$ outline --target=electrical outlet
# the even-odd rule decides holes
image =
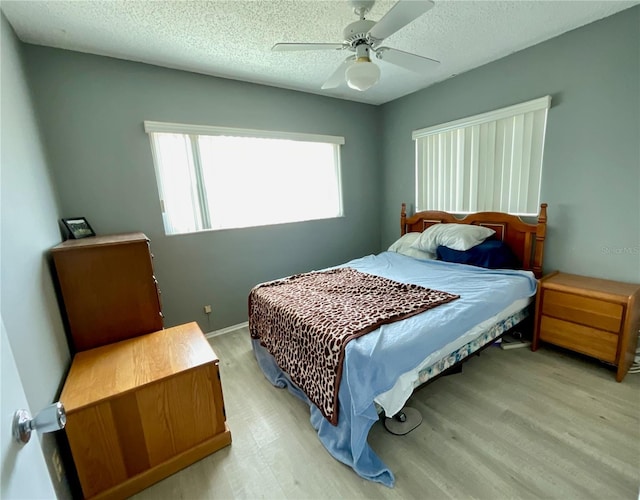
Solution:
[[[207,314],[211,314],[212,310],[212,309],[211,305],[205,305],[204,308],[204,313]]]
[[[54,449],[51,457],[54,470],[55,471],[58,482],[62,481],[63,472],[63,468],[61,460],[59,453],[57,449]]]

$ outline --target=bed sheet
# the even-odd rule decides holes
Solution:
[[[406,372],[400,376],[392,388],[376,397],[375,401],[387,415],[395,415],[404,405],[413,392],[413,390],[452,366],[459,361],[488,343],[523,320],[529,315],[528,307],[534,300],[534,296],[523,299],[517,300],[501,312],[477,325],[445,346],[431,353],[416,367]]]
[[[339,423],[334,427],[279,368],[271,355],[254,340],[253,345],[256,358],[266,377],[275,385],[288,388],[291,392],[311,405],[311,422],[324,446],[337,459],[350,466],[362,477],[391,486],[395,483],[393,474],[368,445],[367,436],[371,427],[378,419],[374,399],[392,389],[402,375],[419,368],[430,355],[440,352],[482,323],[490,321],[520,301],[527,301],[535,295],[537,282],[532,273],[526,271],[492,270],[438,261],[423,261],[392,252],[385,252],[351,261],[339,267],[351,267],[361,271],[395,280],[419,285],[461,295],[460,299],[398,322],[386,325],[346,344],[342,381],[339,390]]]

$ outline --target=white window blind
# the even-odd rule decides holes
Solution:
[[[342,205],[340,163],[340,145],[345,143],[343,137],[320,135],[185,125],[145,121],[145,130],[150,137],[166,234],[179,234],[205,230],[237,228],[343,216]]]
[[[534,100],[482,114],[415,131],[412,136],[416,143],[416,210],[441,210],[456,213],[470,213],[480,211],[497,211],[520,215],[537,215],[539,208],[543,155],[547,115],[551,100],[550,95]]]

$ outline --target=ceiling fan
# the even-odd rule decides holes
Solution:
[[[350,88],[360,91],[365,91],[377,83],[380,76],[380,68],[371,61],[371,54],[375,54],[375,58],[419,73],[432,69],[439,61],[388,47],[379,46],[383,40],[431,9],[435,4],[430,0],[400,0],[377,22],[364,18],[374,4],[376,0],[347,0],[360,19],[348,25],[343,32],[344,41],[340,43],[278,43],[273,46],[272,51],[329,50],[345,50],[356,53],[346,58],[322,86],[322,90],[337,87],[345,80]]]

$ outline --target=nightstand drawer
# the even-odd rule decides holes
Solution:
[[[605,331],[550,317],[543,314],[541,317],[539,336],[540,339],[554,344],[563,347],[612,363],[616,362],[616,356],[618,341],[618,335]]]
[[[551,290],[545,290],[542,302],[542,314],[555,317],[560,318],[583,325],[615,333],[619,333],[621,326],[621,321],[623,314],[623,309],[622,305],[593,298]]]

